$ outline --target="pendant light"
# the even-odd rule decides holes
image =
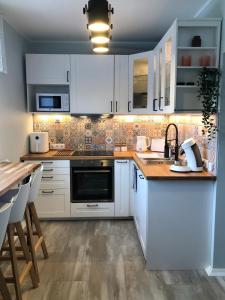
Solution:
[[[93,51],[96,53],[101,54],[106,53],[110,50],[109,49],[107,42],[106,44],[93,44]]]
[[[114,10],[108,2],[107,0],[89,0],[87,6],[86,4],[84,8],[82,13],[87,14],[88,23],[87,28],[89,30],[90,34],[90,40],[92,41],[93,45],[93,50],[97,53],[103,53],[108,52],[108,44],[111,38],[111,33],[112,27],[111,20],[111,16],[114,12]]]

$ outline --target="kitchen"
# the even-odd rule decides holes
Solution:
[[[108,42],[99,47],[94,38],[99,36],[86,29],[99,8],[104,11],[105,1],[92,1],[73,4],[68,0],[67,14],[69,6],[81,22],[71,29],[71,18],[59,32],[55,18],[60,12],[60,5],[56,7],[48,21],[34,23],[41,14],[40,4],[28,4],[32,20],[28,20],[30,27],[26,26],[22,16],[27,12],[25,4],[10,0],[11,7],[6,5],[8,1],[0,0],[2,14],[0,30],[1,49],[0,96],[1,113],[0,144],[0,194],[3,198],[17,184],[29,174],[34,177],[42,169],[36,197],[34,201],[38,217],[29,209],[32,226],[37,225],[37,232],[31,230],[37,247],[32,247],[32,236],[26,241],[32,261],[28,261],[29,271],[34,269],[38,285],[33,278],[34,290],[27,275],[16,286],[16,299],[150,299],[225,299],[224,276],[225,258],[223,252],[225,246],[223,230],[223,134],[224,130],[222,93],[223,61],[224,44],[222,18],[225,11],[222,1],[203,1],[190,5],[176,2],[177,12],[163,12],[164,21],[157,36],[152,28],[159,26],[152,13],[148,25],[141,24],[147,35],[137,38],[131,28],[122,26],[122,5],[112,0],[107,6],[109,31],[104,38],[111,36],[108,53]],[[133,0],[126,17],[132,21],[137,19],[132,9],[141,9]],[[202,90],[205,76],[213,76],[213,89]],[[203,106],[209,94],[208,90],[213,92],[211,107]],[[14,284],[5,283],[10,295],[15,298]],[[145,2],[140,12],[148,19],[143,9],[149,12],[149,3]],[[29,216],[25,210],[26,225],[29,230]],[[5,277],[5,262],[0,265]],[[107,54],[95,54],[98,50]],[[48,254],[43,250],[45,242]],[[93,40],[87,41],[90,33]],[[4,241],[3,250],[7,248]],[[157,4],[153,1],[156,11]]]

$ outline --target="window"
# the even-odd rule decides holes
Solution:
[[[3,19],[0,15],[0,72],[5,73],[6,73],[6,60],[5,56],[4,39],[3,23]]]

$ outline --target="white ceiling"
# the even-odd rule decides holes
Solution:
[[[86,30],[86,17],[82,13],[82,8],[89,0],[0,0],[0,11],[14,28],[30,40],[39,41],[88,41],[88,34]],[[109,0],[115,10],[115,14],[111,17],[114,26],[113,35],[113,41],[158,41],[175,18],[182,18],[193,17],[198,10],[209,1],[207,0]]]

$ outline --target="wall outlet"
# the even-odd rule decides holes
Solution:
[[[65,149],[65,144],[50,144],[50,149],[53,150],[61,150]]]

